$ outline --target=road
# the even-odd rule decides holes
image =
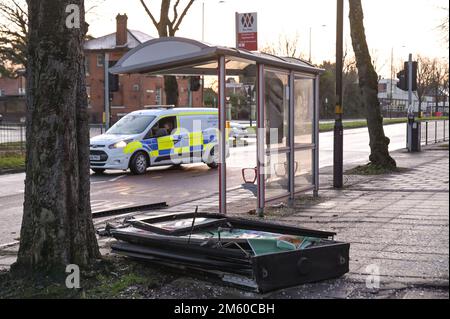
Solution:
[[[103,176],[91,175],[91,193],[92,209],[96,211],[164,201],[171,205],[185,201],[206,196],[218,190],[218,172],[202,164],[184,165],[179,168],[169,167],[151,168],[146,175],[134,176],[128,173],[110,171]],[[25,173],[0,176],[0,245],[11,242],[19,237],[23,200]],[[344,160],[346,164],[361,163],[368,161],[369,152],[367,128],[345,130],[344,139]],[[240,167],[253,167],[255,161],[253,153],[255,146],[253,142],[248,146],[231,150],[231,158],[228,170],[227,187],[242,185]],[[385,133],[391,140],[390,151],[405,148],[406,143],[405,134],[407,124],[385,125]],[[320,167],[331,166],[333,161],[333,132],[320,133]]]

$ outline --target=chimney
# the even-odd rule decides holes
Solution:
[[[128,31],[127,26],[127,22],[128,18],[126,14],[120,15],[122,14],[118,14],[116,17],[117,24],[116,37],[116,46],[122,46],[126,45],[128,41],[127,37]]]

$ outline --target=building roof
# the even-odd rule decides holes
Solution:
[[[312,74],[321,74],[322,70],[305,61],[299,59],[288,57],[280,57],[260,52],[253,52],[241,49],[219,46],[214,46],[206,43],[184,38],[176,37],[170,37],[166,38],[159,38],[148,41],[136,47],[121,58],[111,70],[112,73],[120,74],[143,73],[163,74],[186,75],[217,75],[217,61],[220,56],[226,56],[226,66],[228,75],[237,75],[247,73],[257,62],[266,66]]]
[[[85,50],[112,50],[118,48],[127,48],[132,49],[147,41],[154,39],[154,38],[147,34],[143,32],[134,30],[127,30],[128,32],[127,37],[128,35],[128,43],[123,46],[116,46],[116,33],[114,33],[90,40],[85,42],[84,47]]]

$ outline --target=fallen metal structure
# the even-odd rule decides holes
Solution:
[[[335,233],[313,230],[225,216],[219,214],[197,213],[185,213],[146,218],[126,220],[130,227],[111,230],[111,235],[119,241],[111,245],[114,253],[141,260],[154,262],[194,272],[200,272],[215,276],[223,282],[262,293],[292,286],[340,277],[349,271],[349,244],[334,241]]]
[[[95,219],[100,218],[111,217],[126,214],[140,212],[144,212],[159,209],[168,207],[167,203],[165,202],[158,202],[160,203],[155,203],[137,206],[128,207],[111,210],[102,211],[94,212],[92,214],[92,218]]]

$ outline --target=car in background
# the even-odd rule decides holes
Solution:
[[[0,123],[4,122],[3,121],[3,117],[1,113],[0,115]]]
[[[242,138],[246,138],[250,137],[251,134],[249,132],[247,128],[248,127],[244,125],[236,122],[230,122],[230,138],[234,138],[232,139],[238,140]]]

